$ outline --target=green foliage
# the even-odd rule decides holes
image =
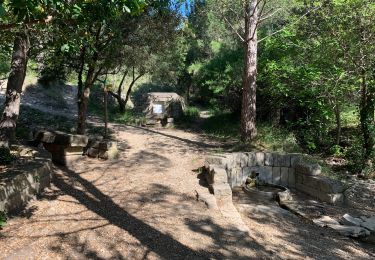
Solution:
[[[0,228],[4,227],[6,224],[7,220],[7,216],[5,212],[0,211]]]
[[[192,106],[188,106],[188,108],[187,106],[184,112],[184,116],[190,118],[195,119],[199,118],[200,112],[200,110],[196,107]]]

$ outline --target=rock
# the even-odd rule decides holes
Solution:
[[[319,226],[321,227],[325,227],[331,225],[340,225],[338,221],[328,216],[324,216],[318,219],[313,219],[313,223],[314,223]]]
[[[362,238],[366,237],[370,235],[370,232],[366,229],[362,227],[353,226],[349,226],[333,224],[326,225],[339,233],[344,236],[356,238]]]
[[[285,190],[287,191],[280,192],[277,194],[280,202],[291,201],[293,200],[293,198],[289,191],[290,190]]]
[[[360,225],[364,222],[359,218],[352,217],[352,216],[348,214],[344,214],[342,218],[341,217],[340,222],[342,225],[353,226],[362,226]]]
[[[361,224],[361,226],[375,233],[375,217],[370,217],[372,218],[366,218]]]

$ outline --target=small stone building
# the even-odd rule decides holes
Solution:
[[[173,118],[175,119],[181,117],[185,108],[185,103],[183,98],[176,93],[158,92],[152,92],[148,93],[146,98],[144,98],[143,102],[139,102],[139,106],[146,118],[146,124],[157,124],[162,122],[169,118]]]

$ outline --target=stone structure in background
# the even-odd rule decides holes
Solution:
[[[175,93],[157,92],[147,93],[147,96],[140,100],[135,100],[136,110],[141,111],[145,115],[146,119],[146,125],[165,126],[171,127],[173,124],[173,120],[181,117],[185,108],[185,103],[183,98]]]
[[[86,148],[85,154],[90,157],[93,158],[99,158],[105,160],[118,158],[119,154],[117,143],[117,142],[112,141],[108,140],[102,140],[104,139],[100,137],[96,137],[90,139]]]
[[[0,212],[9,212],[21,210],[30,200],[35,198],[39,194],[47,187],[49,186],[53,176],[51,157],[49,153],[44,150],[22,146],[16,146],[19,150],[19,157],[16,163],[10,168],[0,173]]]
[[[341,182],[337,181],[321,176],[321,166],[315,163],[309,163],[303,161],[302,155],[298,154],[281,154],[273,153],[254,152],[250,153],[237,153],[211,156],[206,159],[206,167],[209,171],[209,182],[212,186],[213,190],[217,189],[221,184],[227,184],[229,189],[242,186],[245,182],[248,176],[253,172],[259,173],[259,179],[266,183],[285,186],[289,188],[296,189],[322,201],[334,204],[341,204],[344,198],[343,194],[345,187]]]
[[[33,144],[38,146],[41,142],[45,149],[51,153],[53,162],[63,165],[68,166],[82,158],[84,149],[87,145],[88,141],[88,137],[84,135],[80,135],[68,134],[62,132],[56,131],[52,131],[42,130],[37,132],[34,136]]]

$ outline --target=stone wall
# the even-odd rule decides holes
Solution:
[[[343,203],[343,196],[344,186],[341,182],[332,180],[321,176],[321,166],[317,164],[305,162],[301,154],[286,154],[255,152],[249,153],[237,153],[216,155],[206,158],[205,166],[208,171],[208,182],[212,185],[218,182],[223,183],[225,172],[226,182],[232,188],[242,186],[245,182],[248,176],[253,172],[259,173],[259,179],[267,183],[281,185],[289,188],[296,189],[320,200],[335,204]]]
[[[10,212],[22,209],[26,204],[38,194],[42,192],[45,187],[49,186],[52,178],[52,164],[49,152],[28,148],[31,152],[31,156],[24,158],[18,163],[0,174],[0,211]]]

